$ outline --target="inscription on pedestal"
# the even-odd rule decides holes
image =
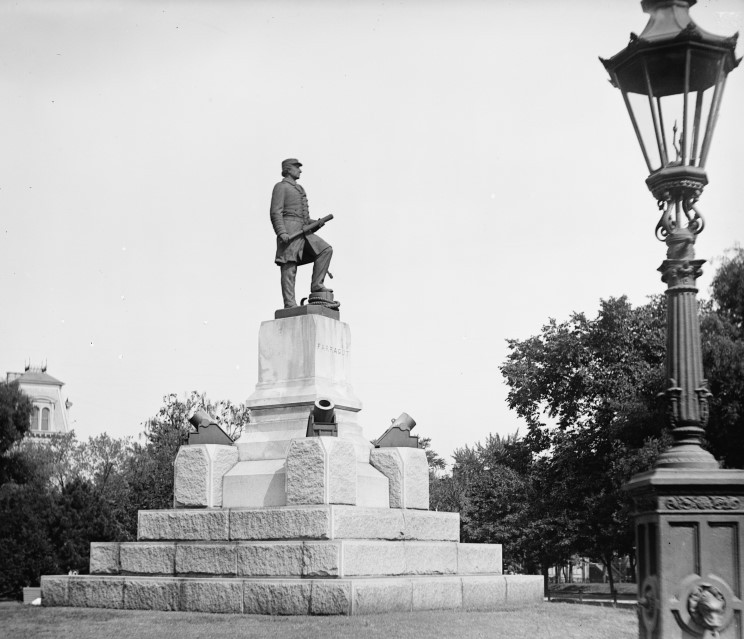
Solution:
[[[668,510],[682,510],[686,511],[693,510],[736,510],[741,508],[741,502],[738,497],[730,496],[716,496],[694,495],[692,496],[675,496],[669,497],[664,500],[664,504]]]
[[[317,345],[317,350],[319,351],[328,352],[339,355],[344,356],[350,356],[350,349],[336,347],[318,342]]]

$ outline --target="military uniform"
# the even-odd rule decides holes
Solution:
[[[270,219],[277,237],[277,245],[275,263],[281,267],[281,284],[285,308],[296,306],[295,293],[296,265],[314,263],[311,285],[311,292],[326,290],[323,283],[332,255],[332,247],[321,238],[313,233],[302,235],[288,243],[282,242],[279,236],[284,233],[291,235],[299,231],[306,225],[314,221],[310,217],[307,197],[303,188],[291,176],[287,176],[280,182],[275,185],[272,194],[270,209]]]

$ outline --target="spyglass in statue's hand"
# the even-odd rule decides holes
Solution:
[[[288,241],[286,242],[290,242],[299,237],[307,234],[312,233],[319,229],[323,226],[329,221],[335,217],[331,214],[330,214],[310,224],[306,225],[300,230],[290,235]]]

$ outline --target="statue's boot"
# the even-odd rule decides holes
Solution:
[[[333,251],[331,246],[329,246],[318,254],[314,262],[311,283],[311,292],[333,292],[332,289],[328,288],[323,285],[324,279],[328,271]]]
[[[295,297],[295,284],[297,268],[296,262],[288,262],[280,265],[281,273],[281,287],[284,304],[284,308],[293,308],[298,306]]]

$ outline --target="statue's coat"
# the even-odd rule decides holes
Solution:
[[[286,177],[275,185],[272,194],[270,209],[270,217],[272,225],[277,236],[277,247],[275,259],[275,263],[279,265],[289,262],[295,262],[301,265],[313,262],[315,256],[319,254],[330,245],[314,233],[301,236],[286,244],[281,241],[278,236],[283,233],[291,235],[314,221],[310,217],[307,197],[303,187],[290,177]]]

